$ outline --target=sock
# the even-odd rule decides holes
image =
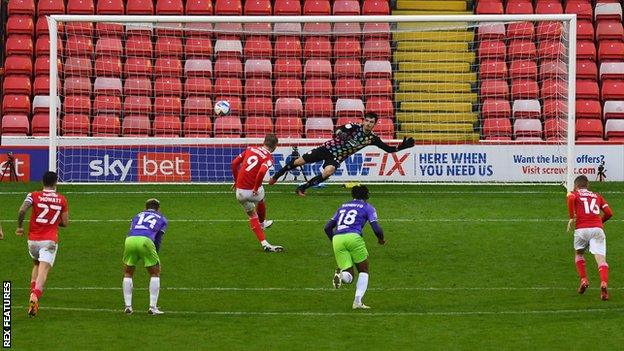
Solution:
[[[355,299],[354,302],[358,304],[360,304],[363,297],[367,289],[369,277],[368,273],[359,273],[357,282],[356,287]]]
[[[41,298],[41,297],[43,293],[41,290],[34,288],[36,289],[33,289],[32,293],[35,294],[35,295],[38,299]]]
[[[263,240],[260,242],[262,247],[270,245],[268,241],[267,240]]]
[[[151,277],[149,285],[150,299],[150,307],[156,307],[158,299],[160,286],[160,278],[158,277]]]
[[[602,283],[606,285],[608,282],[608,275],[609,267],[607,263],[605,263],[602,265],[598,267],[600,278]]]
[[[266,206],[264,201],[260,201],[256,206],[256,210],[258,215],[259,221],[261,223],[263,223],[265,221],[266,217]]]
[[[31,292],[35,289],[36,285],[36,282],[35,281],[31,281],[30,284],[30,288]]]
[[[322,175],[323,174],[319,174],[311,179],[302,186],[302,187],[304,190],[308,188],[319,184],[325,180]]]
[[[249,222],[252,230],[255,234],[258,240],[261,242],[265,240],[265,235],[262,229],[261,225],[257,216],[255,216],[251,218],[250,217]]]
[[[284,175],[287,172],[293,169],[294,167],[294,165],[295,159],[291,159],[291,161],[289,162],[282,168],[273,175],[273,178],[277,179]]]
[[[587,279],[586,270],[586,263],[584,257],[581,255],[576,255],[575,259],[576,267],[580,279]]]
[[[342,271],[341,274],[341,278],[343,283],[349,284],[352,282],[353,278],[353,277],[350,273],[346,271]]]
[[[132,298],[133,282],[132,278],[126,277],[124,277],[122,287],[123,285],[123,291],[125,306],[132,306]]]

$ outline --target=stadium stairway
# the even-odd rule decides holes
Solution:
[[[412,136],[419,142],[473,142],[479,140],[479,132],[474,129],[478,119],[474,107],[477,102],[477,95],[474,88],[477,80],[475,69],[475,54],[471,47],[475,32],[464,23],[409,23],[399,24],[393,38],[397,46],[393,54],[395,69],[394,79],[396,88],[394,101],[398,104],[397,121],[400,125],[396,137]],[[470,14],[468,1],[438,1],[398,0],[393,15],[430,15],[443,14],[447,15]]]

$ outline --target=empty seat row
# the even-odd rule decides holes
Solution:
[[[576,14],[578,19],[597,20],[622,20],[622,6],[619,2],[606,0],[606,1],[597,0],[594,8],[591,0],[569,0],[565,1],[553,0],[537,0],[534,2],[530,0],[508,0],[503,3],[503,0],[478,0],[476,8],[476,14],[557,14],[561,13]]]

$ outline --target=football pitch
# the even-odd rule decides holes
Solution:
[[[364,235],[370,255],[370,283],[363,301],[373,309],[359,312],[351,309],[355,283],[335,290],[330,283],[335,266],[331,245],[322,228],[340,204],[350,199],[349,190],[336,185],[311,190],[306,198],[294,196],[292,184],[267,187],[267,218],[276,221],[266,232],[269,242],[286,247],[283,253],[264,253],[249,228],[246,217],[227,185],[108,185],[104,186],[62,185],[58,188],[69,200],[70,226],[60,230],[60,249],[36,318],[26,316],[31,265],[25,239],[14,236],[16,213],[27,192],[40,188],[36,183],[16,185],[0,184],[0,217],[6,238],[0,242],[0,278],[12,281],[12,343],[15,350],[393,350],[478,350],[523,349],[540,350],[620,349],[624,343],[624,216],[624,183],[591,184],[593,189],[602,193],[614,211],[614,218],[606,224],[611,299],[605,303],[599,299],[599,279],[594,259],[586,255],[591,288],[582,296],[578,295],[571,234],[565,232],[567,213],[564,188],[556,186],[460,186],[372,185],[370,203],[376,207],[388,243],[379,247],[368,225]],[[148,316],[148,275],[140,266],[135,275],[134,315],[123,315],[121,256],[130,220],[151,196],[158,198],[170,224],[160,252],[162,266],[160,306],[166,315]]]

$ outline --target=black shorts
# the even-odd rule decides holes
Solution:
[[[336,160],[334,156],[325,146],[320,146],[302,155],[303,159],[308,163],[315,163],[320,161],[324,161],[322,168],[324,168],[329,165],[333,165],[336,169],[339,168],[340,162]]]

